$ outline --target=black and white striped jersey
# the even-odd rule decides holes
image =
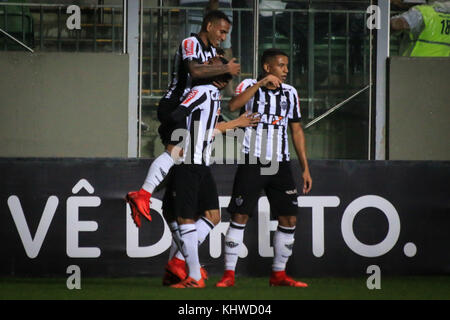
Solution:
[[[189,72],[187,64],[191,61],[196,61],[199,63],[204,63],[216,55],[216,49],[211,45],[205,46],[201,39],[196,35],[192,33],[191,37],[184,39],[181,43],[174,57],[173,66],[172,79],[167,91],[163,98],[168,99],[173,99],[176,101],[181,102],[191,89],[192,85],[192,78]]]
[[[290,159],[288,136],[288,122],[299,122],[301,117],[299,99],[297,91],[295,88],[287,84],[282,84],[281,87],[275,90],[271,90],[264,87],[259,88],[255,95],[246,103],[244,112],[258,113],[261,115],[261,119],[256,128],[249,127],[245,128],[245,133],[242,145],[242,152],[255,157],[269,161],[289,161]],[[250,87],[256,84],[257,80],[253,79],[245,79],[237,86],[235,94],[238,95]]]
[[[220,116],[220,108],[221,98],[220,91],[213,85],[203,85],[193,87],[187,97],[179,106],[189,109],[185,112],[189,114],[186,119],[186,127],[189,133],[184,146],[183,162],[187,164],[202,164],[208,166],[211,164],[211,155],[214,129]]]

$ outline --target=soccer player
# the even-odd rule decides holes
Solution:
[[[132,217],[137,227],[141,227],[141,214],[151,221],[150,210],[150,198],[154,190],[162,181],[181,153],[180,149],[176,147],[179,141],[172,141],[171,136],[177,124],[172,121],[170,115],[184,99],[198,80],[225,74],[237,75],[240,71],[240,65],[235,62],[235,57],[226,64],[206,64],[205,62],[216,55],[216,49],[226,38],[231,26],[230,20],[222,11],[211,11],[204,17],[201,30],[198,35],[194,35],[182,41],[174,57],[174,70],[171,83],[166,93],[160,101],[158,108],[158,118],[162,124],[158,129],[162,142],[166,148],[165,152],[156,158],[151,165],[142,187],[139,191],[132,191],[127,193],[126,200],[129,204],[132,212]],[[220,86],[224,84],[215,83]]]
[[[244,79],[236,89],[236,94],[229,103],[231,111],[244,107],[246,111],[257,112],[261,114],[261,120],[255,130],[246,127],[243,145],[243,152],[247,161],[243,164],[239,164],[235,177],[231,199],[227,209],[231,215],[231,222],[225,238],[225,271],[223,277],[215,286],[220,287],[230,287],[235,285],[235,269],[243,241],[245,227],[248,220],[254,211],[261,191],[264,190],[268,198],[272,213],[278,220],[278,227],[273,237],[274,256],[269,284],[272,286],[308,287],[306,283],[297,281],[286,275],[285,268],[293,247],[296,224],[296,215],[298,210],[296,185],[291,170],[288,143],[288,124],[291,130],[292,140],[303,171],[303,194],[309,193],[312,186],[312,181],[307,160],[305,138],[300,122],[299,98],[295,88],[285,83],[288,72],[288,56],[283,52],[277,49],[267,49],[262,55],[261,61],[263,74],[259,79]],[[279,166],[275,174],[263,174],[263,169],[274,162]],[[252,157],[256,160],[254,164],[249,163]]]
[[[201,288],[205,286],[206,271],[202,273],[198,256],[198,248],[212,229],[220,220],[220,215],[217,190],[216,185],[209,166],[211,162],[211,144],[213,140],[215,130],[220,132],[239,126],[255,125],[260,120],[250,115],[242,115],[237,119],[228,123],[218,122],[220,113],[220,105],[221,99],[219,88],[211,84],[205,84],[193,87],[185,101],[170,115],[175,121],[184,123],[186,130],[189,134],[184,139],[183,153],[180,164],[175,166],[171,170],[171,174],[163,201],[163,211],[165,219],[170,221],[175,216],[179,227],[180,247],[181,254],[173,257],[180,261],[184,261],[184,267],[170,268],[171,259],[166,267],[166,274],[162,284],[168,284],[174,279],[169,276],[174,276],[181,282],[171,285],[175,288]],[[231,79],[231,75],[225,79],[215,79],[221,82],[226,82]],[[199,211],[209,218],[203,217],[197,220]],[[219,58],[225,63],[225,59]]]

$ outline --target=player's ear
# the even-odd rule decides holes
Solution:
[[[264,63],[263,66],[263,70],[266,72],[264,73],[269,73],[270,67],[269,63]]]
[[[211,29],[213,25],[213,23],[212,22],[208,22],[206,27],[206,31],[209,32]]]

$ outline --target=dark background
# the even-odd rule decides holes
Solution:
[[[311,160],[310,164],[313,181],[313,190],[308,196],[337,196],[340,200],[339,206],[325,209],[324,219],[325,251],[321,257],[314,257],[312,249],[312,208],[300,208],[293,254],[288,263],[288,272],[294,276],[364,276],[369,265],[378,265],[384,275],[450,274],[450,219],[449,200],[450,162],[432,161],[381,161]],[[129,258],[126,252],[126,205],[123,199],[127,192],[141,187],[151,161],[143,159],[14,159],[2,158],[0,164],[0,275],[37,276],[65,276],[68,265],[78,265],[85,276],[162,276],[169,250],[157,256],[146,258]],[[382,256],[373,258],[363,257],[353,252],[345,243],[341,231],[341,221],[344,211],[351,202],[364,195],[377,195],[391,202],[399,214],[401,224],[399,239],[391,250]],[[84,177],[95,189],[92,195],[83,189],[75,196],[97,196],[101,198],[101,206],[94,208],[79,208],[79,220],[95,221],[99,224],[96,232],[79,232],[79,247],[100,247],[101,255],[97,258],[69,258],[66,252],[66,204],[76,183]],[[29,229],[33,239],[48,198],[53,195],[58,197],[59,203],[38,256],[32,259],[27,256],[7,203],[10,195],[16,195],[20,200]],[[270,271],[273,258],[260,256],[258,252],[258,215],[254,215],[247,225],[244,241],[249,251],[248,257],[238,261],[237,274],[266,277]],[[385,238],[388,230],[388,220],[377,208],[365,208],[357,214],[353,224],[355,236],[364,244],[377,244]],[[153,222],[145,221],[139,232],[139,242],[142,247],[158,242],[163,232],[163,221],[159,214],[153,214]],[[213,165],[212,168],[220,195],[230,196],[236,165]],[[223,254],[218,258],[211,258],[208,238],[200,249],[200,259],[211,274],[221,274],[223,270]],[[403,247],[409,241],[417,246],[417,254],[411,258],[404,255]],[[301,191],[301,176],[299,164],[296,160],[292,165],[298,186]],[[229,214],[222,207],[222,221],[229,221]],[[154,194],[155,198],[162,199],[163,189]]]

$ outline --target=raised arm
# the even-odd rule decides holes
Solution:
[[[270,85],[276,88],[280,86],[282,82],[280,79],[273,75],[268,75],[262,79],[252,86],[247,88],[246,90],[238,94],[231,99],[229,103],[229,107],[230,111],[235,111],[239,109],[245,105],[256,93],[260,87],[262,87]]]
[[[226,64],[201,64],[194,60],[188,62],[188,68],[191,75],[193,79],[202,79],[209,78],[220,75],[224,74],[229,73],[233,76],[240,74],[240,64],[237,65],[235,57]]]

